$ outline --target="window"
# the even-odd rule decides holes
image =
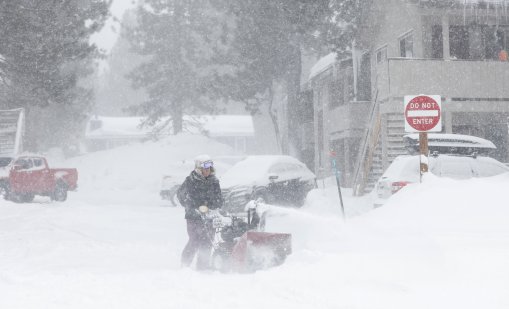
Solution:
[[[36,170],[43,170],[45,168],[44,163],[42,158],[32,158],[33,164],[34,165],[33,169]]]
[[[357,83],[357,100],[362,101],[370,101],[371,99],[371,53],[364,53],[361,58],[360,66],[359,71]]]
[[[506,27],[501,26],[497,27],[491,27],[488,29],[486,55],[486,59],[492,59],[499,60],[499,54],[501,50],[509,51],[509,29]]]
[[[0,167],[5,167],[11,163],[12,159],[13,158],[5,157],[1,157],[0,160]]]
[[[32,168],[32,162],[31,160],[27,158],[22,158],[24,159],[18,159],[15,163],[15,165],[20,166],[22,170],[26,170]]]
[[[454,59],[491,60],[499,60],[499,52],[503,49],[507,51],[509,47],[509,27],[502,25],[497,26],[479,25],[452,25],[449,27],[450,55]],[[439,35],[439,26],[434,26],[436,31],[436,40],[433,44],[434,51],[440,46],[442,38]],[[432,55],[439,58],[442,54],[441,49]]]
[[[442,26],[440,25],[433,25],[432,28],[432,49],[431,54],[432,58],[438,59],[442,59],[443,57],[443,41]]]
[[[450,54],[451,58],[460,59],[470,59],[469,42],[469,32],[467,26],[449,26],[450,48]]]
[[[376,52],[376,62],[377,64],[381,64],[383,62],[387,60],[387,47],[385,46],[381,48],[379,48]]]
[[[329,83],[329,92],[330,96],[329,101],[329,109],[332,109],[337,107],[343,104],[344,103],[343,86],[343,80],[340,78],[336,79],[334,79],[330,82]]]
[[[413,32],[410,32],[401,37],[399,42],[400,44],[400,56],[403,57],[408,58],[412,58],[414,54],[413,51]]]
[[[42,167],[43,165],[43,160],[40,158],[34,158],[33,161],[35,167]]]

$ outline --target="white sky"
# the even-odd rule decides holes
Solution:
[[[91,40],[94,44],[95,42],[99,48],[109,53],[114,45],[118,36],[120,28],[120,22],[123,15],[126,10],[135,6],[138,0],[114,0],[110,8],[110,11],[113,16],[109,18],[104,27],[100,32],[92,36]],[[114,21],[115,17],[118,21]]]

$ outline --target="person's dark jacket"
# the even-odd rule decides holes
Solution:
[[[221,208],[223,204],[223,198],[221,192],[219,181],[213,174],[206,178],[197,172],[193,170],[191,173],[185,180],[178,190],[177,196],[182,206],[186,207],[185,219],[200,219],[200,216],[197,210],[200,206],[205,205],[210,209],[214,209]]]

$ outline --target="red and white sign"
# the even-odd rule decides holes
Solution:
[[[441,114],[441,95],[413,95],[413,96],[404,96],[405,124],[405,132],[438,132],[442,131]]]

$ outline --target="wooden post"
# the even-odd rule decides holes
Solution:
[[[419,139],[420,159],[420,177],[422,182],[422,176],[423,174],[428,172],[428,151],[429,153],[428,146],[428,136],[426,132],[420,132],[419,135]],[[425,161],[422,161],[423,157],[425,157]]]

